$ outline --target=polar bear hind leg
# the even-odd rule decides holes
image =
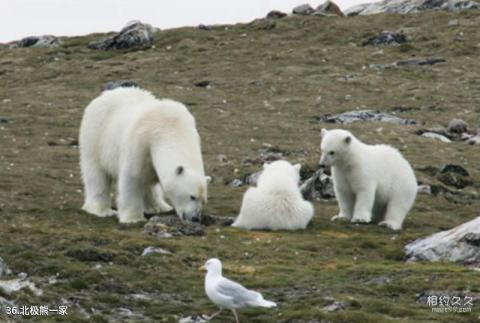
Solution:
[[[385,226],[392,230],[397,231],[401,230],[403,222],[413,203],[410,203],[399,197],[393,197],[391,201],[389,201],[386,212],[384,220],[379,223],[380,226]]]

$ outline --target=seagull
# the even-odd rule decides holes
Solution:
[[[199,269],[207,270],[207,273],[205,277],[205,291],[210,300],[218,306],[221,310],[204,319],[211,320],[218,315],[225,309],[229,309],[233,312],[236,322],[239,323],[238,316],[236,310],[247,306],[272,308],[277,306],[275,302],[265,300],[261,294],[255,291],[249,290],[237,283],[222,276],[222,264],[220,260],[215,258],[211,258]]]

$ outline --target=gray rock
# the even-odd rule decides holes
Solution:
[[[235,179],[231,181],[228,185],[229,186],[235,188],[239,187],[243,185],[244,185],[243,181],[239,179]]]
[[[104,86],[104,90],[111,90],[115,89],[119,87],[136,87],[140,88],[140,86],[135,81],[131,80],[114,80],[116,81],[111,81],[107,82]]]
[[[150,25],[136,21],[131,23],[127,24],[119,33],[111,37],[109,37],[100,41],[90,43],[88,46],[89,48],[99,50],[120,50],[125,49],[149,47],[153,44],[153,34],[157,30]]]
[[[252,186],[256,186],[258,182],[258,180],[261,174],[262,174],[262,170],[246,175],[244,180],[245,184]]]
[[[202,81],[198,81],[193,84],[197,87],[201,87],[205,88],[210,87],[211,83],[211,81],[207,80],[200,80]]]
[[[235,217],[224,216],[220,216],[212,214],[202,214],[201,223],[202,224],[206,226],[212,225],[229,226],[234,222],[235,218]]]
[[[398,45],[399,44],[406,43],[407,41],[406,37],[404,34],[391,32],[389,31],[383,31],[378,35],[370,38],[364,42],[363,41],[362,46],[368,46],[366,45],[375,46],[381,46],[385,45],[394,44]]]
[[[202,318],[202,316],[198,315],[193,315],[186,317],[182,318],[177,322],[180,323],[203,323],[210,322]]]
[[[150,246],[146,248],[143,251],[141,255],[144,256],[154,253],[165,255],[169,255],[173,253],[172,252],[168,250],[161,248]]]
[[[326,199],[335,198],[335,195],[333,187],[333,181],[331,177],[323,173],[323,170],[319,170],[314,173],[312,177],[304,181],[300,188],[303,198],[307,200],[312,201],[320,199]]]
[[[343,12],[341,10],[337,4],[332,1],[328,0],[322,4],[318,6],[312,14],[312,15],[317,16],[344,16]]]
[[[268,13],[266,17],[272,19],[279,19],[283,18],[287,16],[287,14],[283,12],[275,10],[273,10]]]
[[[431,186],[429,185],[419,185],[417,189],[417,193],[419,194],[423,194],[430,195],[432,194]]]
[[[61,44],[61,40],[58,38],[52,35],[44,35],[42,36],[30,36],[22,39],[14,44],[14,47],[23,47],[44,48],[48,48],[57,47]]]
[[[211,31],[212,29],[210,26],[202,24],[201,23],[198,27],[198,29],[206,31]]]
[[[469,176],[469,174],[467,170],[461,166],[452,164],[447,164],[440,169],[437,175],[438,180],[446,185],[456,187],[454,188],[462,189],[469,185],[473,183],[469,180],[465,178]]]
[[[480,216],[474,219],[450,230],[439,232],[425,238],[418,239],[406,245],[405,249],[407,261],[433,261],[431,262],[442,261],[457,262],[465,264],[480,264]]]
[[[441,167],[439,171],[440,174],[449,173],[454,173],[465,177],[470,175],[468,171],[463,167],[459,165],[453,164],[447,164]]]
[[[405,60],[397,61],[393,63],[389,64],[369,64],[368,66],[373,69],[379,70],[379,71],[387,69],[395,69],[400,67],[417,66],[434,65],[438,63],[445,62],[446,62],[446,60],[442,58],[434,57],[428,57],[424,58],[416,58]]]
[[[144,232],[150,235],[160,238],[168,238],[174,236],[190,235],[199,236],[204,234],[204,226],[197,222],[183,221],[178,216],[174,215],[168,215],[166,216],[154,216],[148,220],[144,227]]]
[[[468,124],[464,121],[465,120],[453,118],[449,123],[447,130],[452,133],[463,134],[461,133],[466,133],[468,130]]]
[[[450,27],[457,26],[459,24],[459,20],[457,19],[451,19],[453,20],[449,20],[448,25]]]
[[[12,273],[5,262],[1,257],[0,260],[0,277],[7,276],[11,274]]]
[[[478,135],[476,136],[470,137],[466,142],[471,145],[479,145],[480,143],[480,136]]]
[[[467,0],[385,0],[377,2],[357,5],[349,8],[345,11],[346,16],[366,15],[382,13],[395,13],[406,14],[419,12],[427,10],[438,9],[453,11],[468,9],[480,8],[480,4],[478,2]]]
[[[348,302],[340,301],[334,301],[333,303],[320,309],[323,312],[334,312],[344,310],[349,306]]]
[[[292,10],[292,13],[298,15],[311,15],[315,10],[308,4],[304,4],[296,7]]]
[[[379,121],[391,123],[401,125],[411,125],[416,124],[416,121],[408,119],[403,119],[396,116],[384,113],[378,111],[368,110],[360,110],[356,111],[352,111],[346,112],[336,115],[329,115],[321,116],[316,119],[321,122],[331,123],[348,124],[357,121]]]
[[[35,286],[35,284],[29,279],[25,273],[18,274],[18,278],[14,278],[6,280],[0,280],[0,290],[4,292],[5,294],[9,295],[18,291],[25,288],[29,289],[33,293],[37,296],[43,295],[43,291]]]
[[[436,139],[434,140],[439,140],[445,143],[450,143],[451,141],[450,139],[444,136],[437,133],[431,132],[425,132],[420,135],[427,138]]]

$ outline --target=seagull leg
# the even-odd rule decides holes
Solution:
[[[236,323],[240,323],[240,321],[239,321],[237,313],[235,309],[232,309],[232,311],[234,315],[236,322]]]
[[[212,320],[214,318],[220,314],[223,310],[224,309],[220,309],[220,310],[216,312],[210,316],[206,316],[202,315],[202,317],[208,321]]]

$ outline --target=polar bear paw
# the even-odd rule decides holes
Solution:
[[[355,216],[351,219],[351,223],[370,223],[371,221],[371,216],[370,216],[366,214],[364,215]]]
[[[348,220],[349,218],[343,214],[341,213],[335,216],[331,217],[331,221],[344,220]]]
[[[389,221],[381,221],[378,225],[380,226],[384,226],[394,231],[398,231],[402,229],[402,226],[397,223]]]
[[[117,211],[109,208],[104,208],[96,207],[91,205],[85,204],[82,208],[82,210],[86,211],[88,213],[95,215],[99,217],[106,217],[115,216],[117,215]]]

